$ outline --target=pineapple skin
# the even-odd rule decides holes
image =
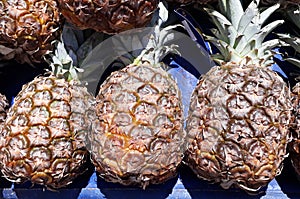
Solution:
[[[6,96],[0,93],[0,126],[2,126],[6,118],[8,109],[9,108],[9,104],[7,98],[5,97]]]
[[[44,62],[43,56],[49,51],[54,50],[51,42],[59,38],[63,22],[62,17],[58,9],[57,2],[52,0],[23,0],[19,1],[13,0],[1,0],[0,3],[1,8],[0,11],[0,48],[1,46],[0,55],[0,60],[9,60],[13,59],[20,63],[26,63],[33,65]]]
[[[71,23],[77,27],[81,29],[86,29],[90,28],[95,30],[99,32],[102,32],[110,34],[114,34],[131,29],[143,27],[152,20],[152,16],[158,7],[159,0],[126,0],[104,1],[86,0],[88,1],[78,0],[58,0],[59,4],[60,10],[65,18]]]
[[[286,148],[291,139],[289,129],[291,118],[291,110],[292,108],[289,89],[283,81],[276,73],[265,67],[260,67],[253,65],[246,65],[238,66],[230,63],[225,65],[213,67],[208,73],[201,78],[192,96],[189,113],[187,120],[187,129],[189,144],[184,162],[201,178],[215,183],[219,183],[225,190],[233,185],[241,188],[247,191],[257,191],[260,187],[265,186],[280,173],[283,159],[286,157]]]
[[[90,134],[90,149],[92,160],[100,177],[104,178],[106,181],[115,182],[125,185],[138,185],[145,189],[150,184],[155,184],[162,183],[177,175],[177,169],[182,160],[184,152],[186,148],[186,134],[183,127],[183,111],[180,98],[180,92],[174,80],[162,69],[148,64],[136,65],[132,64],[119,71],[114,72],[102,85],[97,96],[97,113],[99,120],[96,128],[95,133]]]
[[[294,121],[291,128],[292,130],[293,135],[293,139],[291,143],[290,142],[288,148],[290,156],[289,154],[289,156],[291,160],[292,165],[296,172],[299,178],[300,174],[300,127],[300,83],[298,83],[293,87],[292,92],[293,113]]]
[[[29,180],[34,184],[44,185],[52,189],[56,189],[66,186],[72,182],[75,178],[86,170],[85,165],[88,155],[86,148],[86,137],[87,133],[90,129],[93,118],[93,108],[95,101],[94,97],[89,94],[84,86],[75,81],[68,82],[50,75],[49,77],[36,77],[34,80],[23,86],[22,90],[16,97],[13,106],[9,109],[7,118],[5,122],[0,141],[0,162],[1,170],[5,178],[13,182],[22,183]]]
[[[2,132],[5,120],[7,116],[7,112],[9,108],[9,104],[7,99],[6,96],[0,93],[0,132]]]

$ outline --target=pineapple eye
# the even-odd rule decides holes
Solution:
[[[49,129],[48,130],[45,126],[39,125],[35,126],[33,126],[28,130],[27,135],[28,139],[31,140],[31,145],[33,146],[37,146],[41,145],[43,146],[47,146],[49,143],[50,134]]]
[[[25,149],[29,147],[29,143],[25,135],[20,134],[20,135],[14,137],[10,139],[8,145],[13,149],[17,151],[21,149]],[[21,155],[20,153],[19,155]]]
[[[30,152],[30,156],[33,160],[38,159],[45,161],[49,161],[51,158],[51,151],[45,147],[34,147]]]
[[[159,138],[157,138],[153,140],[150,145],[150,150],[153,152],[160,150],[161,150],[165,149],[165,145],[168,143],[165,139]]]
[[[251,103],[248,101],[244,95],[233,95],[232,97],[228,99],[227,103],[227,107],[231,110],[233,111],[230,111],[234,113],[234,110],[238,111],[236,110],[241,109],[245,109],[251,107]]]
[[[278,107],[280,103],[280,101],[274,96],[267,96],[264,100],[264,106],[268,107],[273,109],[274,107],[274,109]]]
[[[142,95],[147,95],[158,94],[159,92],[157,89],[148,84],[147,84],[143,86],[138,89],[138,93]]]
[[[50,114],[47,108],[48,107],[43,106],[40,106],[33,108],[31,112],[30,113],[30,122],[32,125],[37,124],[47,124],[47,121],[50,116]]]
[[[131,116],[127,113],[118,113],[114,116],[113,121],[117,126],[126,126],[131,124],[132,122],[132,120]]]
[[[222,144],[219,145],[217,150],[217,154],[219,154],[219,157],[224,161],[225,165],[231,168],[235,167],[237,162],[243,160],[243,157],[241,152],[240,152],[241,150],[239,146],[230,141],[227,141]]]
[[[49,120],[48,125],[49,128],[52,133],[52,137],[56,138],[59,137],[69,137],[70,135],[70,128],[69,124],[67,120],[63,118],[51,118],[53,119]]]
[[[114,134],[110,135],[109,134],[107,141],[106,140],[105,145],[107,148],[120,147],[124,147],[124,144],[125,142],[122,136],[119,136],[115,134],[113,135]]]
[[[53,99],[60,100],[65,100],[69,101],[71,97],[71,95],[69,91],[66,87],[62,86],[55,86],[57,87],[53,87],[51,90],[51,94],[52,92]]]
[[[25,113],[25,112],[30,110],[33,105],[32,99],[28,98],[23,99],[25,100],[21,100],[18,106],[19,107],[20,107],[18,111],[18,113]]]
[[[51,170],[57,171],[57,173],[65,173],[69,172],[70,168],[70,160],[65,159],[61,158],[57,158],[59,159],[55,159],[52,164],[51,166]]]
[[[122,103],[126,104],[136,102],[137,100],[136,96],[132,93],[131,93],[126,92],[122,93],[117,96],[116,95],[115,101],[118,103]]]
[[[158,105],[162,106],[163,107],[171,107],[172,106],[170,101],[167,97],[163,96],[158,100]]]
[[[248,124],[249,123],[245,120],[231,120],[229,124],[229,129],[228,136],[229,138],[232,137],[232,140],[237,140],[235,139],[238,135],[238,139],[240,139],[240,140],[244,137],[249,137],[253,136],[252,133],[252,131]]]
[[[46,78],[45,80],[45,84],[51,86],[55,85],[54,84],[54,82],[52,78]]]
[[[244,86],[243,91],[244,89],[244,92],[251,94],[256,94],[258,96],[263,96],[265,95],[265,91],[266,89],[261,85],[255,81],[251,81],[247,82]]]
[[[24,92],[29,93],[27,92],[32,92],[36,90],[36,85],[35,84],[31,84],[27,86],[24,90]]]
[[[71,107],[69,106],[68,102],[64,101],[57,100],[53,101],[50,105],[50,107],[49,111],[51,112],[51,116],[54,117],[58,116],[63,117],[67,117],[71,111]]]
[[[17,127],[19,126],[23,126],[24,127],[28,125],[28,120],[26,116],[24,115],[18,115],[12,122],[13,125]]]
[[[34,99],[40,101],[47,101],[51,100],[52,97],[50,92],[46,90],[41,91],[37,92],[33,95],[33,97]]]
[[[144,81],[150,81],[152,78],[154,74],[154,72],[148,67],[139,66],[134,72],[134,76],[135,74],[136,76]]]
[[[172,128],[173,126],[173,124],[167,115],[163,114],[162,115],[158,115],[154,120],[154,125],[157,127],[164,128],[168,129],[166,128]]]
[[[136,120],[141,122],[144,123],[152,123],[153,118],[157,113],[156,107],[152,105],[142,102],[136,107],[134,113],[136,117]]]
[[[152,136],[152,131],[151,129],[147,127],[142,125],[137,125],[139,126],[136,126],[130,131],[129,136],[131,136],[133,138],[138,138],[142,139],[151,138]]]
[[[145,158],[143,154],[137,151],[129,151],[129,152],[125,154],[121,160],[121,164],[120,167],[127,172],[135,171],[136,170],[142,165],[145,163]]]
[[[52,144],[51,147],[53,152],[51,153],[55,154],[55,157],[52,158],[70,158],[72,156],[72,152],[73,148],[71,142],[66,138],[59,138],[54,140],[50,143]]]
[[[256,121],[254,122],[258,125],[268,126],[266,125],[270,124],[270,120],[267,116],[267,115],[264,110],[258,109],[253,109],[250,114],[249,120],[250,119],[252,121]]]

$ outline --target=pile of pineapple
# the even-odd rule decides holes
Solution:
[[[274,49],[293,48],[294,54],[284,54],[287,62],[300,66],[300,17],[300,2],[296,0],[287,1],[193,0],[184,1],[180,0],[159,1],[155,0],[114,1],[74,0],[63,1],[19,0],[0,1],[0,59],[4,62],[10,59],[21,64],[25,63],[37,68],[46,64],[45,73],[25,84],[10,105],[4,95],[0,95],[0,165],[1,175],[12,182],[21,183],[28,181],[53,189],[65,187],[86,170],[89,158],[94,165],[99,176],[108,181],[129,185],[137,185],[145,189],[150,184],[160,184],[176,176],[179,166],[183,163],[189,166],[198,177],[220,185],[226,189],[235,186],[250,192],[256,192],[265,186],[281,172],[284,160],[290,154],[295,171],[300,175],[300,88],[299,84],[293,85],[271,68],[275,64],[274,57],[280,53]],[[199,33],[214,49],[210,57],[216,64],[206,74],[202,74],[192,94],[187,118],[184,114],[181,92],[175,79],[166,71],[167,65],[160,60],[170,52],[178,52],[169,46],[163,46],[159,39],[169,34],[157,23],[155,14],[162,9],[161,5],[172,7],[194,7],[210,16],[213,29]],[[95,95],[91,93],[80,79],[81,68],[76,66],[70,52],[65,49],[63,27],[72,23],[75,29],[83,31],[87,29],[105,34],[109,37],[118,33],[155,24],[155,32],[149,38],[149,43],[137,58],[125,67],[110,74],[104,81]],[[273,35],[283,23],[294,23],[299,26],[295,31]],[[272,20],[271,15],[281,16],[280,19]]]

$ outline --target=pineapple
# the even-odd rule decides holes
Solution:
[[[300,91],[299,72],[296,72],[296,74],[290,74],[290,76],[292,76],[297,75],[296,79],[295,77],[296,83],[292,89],[292,101],[294,109],[293,110],[293,115],[295,118],[294,122],[292,126],[293,136],[293,140],[289,145],[289,149],[291,161],[294,168],[297,174],[299,179],[300,173]],[[278,34],[285,45],[291,46],[295,51],[295,52],[292,56],[286,57],[285,60],[289,62],[299,68],[300,68],[300,35],[283,34]],[[298,24],[298,23],[300,19],[300,8],[298,8],[288,14],[290,20],[295,22],[295,26],[300,30],[300,24]],[[297,30],[295,33],[296,34]]]
[[[1,136],[0,145],[0,164],[1,170],[5,178],[16,183],[21,183],[29,180],[34,184],[39,184],[51,189],[56,189],[68,185],[73,179],[86,170],[85,165],[88,155],[85,145],[86,134],[90,129],[93,118],[95,98],[87,91],[85,86],[78,81],[76,77],[76,69],[72,66],[72,62],[63,48],[63,44],[59,43],[56,51],[56,55],[52,57],[52,71],[47,75],[37,77],[22,87],[22,89],[16,97],[14,103],[8,112],[7,116]]]
[[[152,18],[154,11],[157,9],[159,1],[157,0],[135,0],[101,1],[89,0],[85,1],[81,0],[58,0],[59,4],[60,10],[64,16],[68,21],[76,26],[81,29],[93,29],[97,31],[106,33],[113,34],[135,28],[144,27]]]
[[[140,186],[145,189],[149,184],[155,184],[162,183],[173,177],[177,174],[177,167],[181,163],[186,146],[185,138],[186,134],[183,128],[183,108],[181,102],[181,97],[179,89],[176,83],[168,73],[162,69],[166,66],[157,58],[167,54],[169,47],[156,45],[162,42],[156,39],[173,36],[166,30],[170,27],[158,31],[158,28],[151,36],[148,45],[140,56],[133,63],[118,71],[113,72],[102,84],[96,98],[97,103],[96,110],[99,121],[94,132],[89,135],[90,144],[89,149],[93,162],[100,177],[104,178],[106,181],[115,182],[125,185],[135,185]]]
[[[59,38],[61,32],[62,20],[60,12],[58,11],[57,2],[52,0],[0,0],[0,8],[0,59],[5,60],[13,59],[21,63],[27,63],[33,65],[35,65],[44,61],[43,56],[49,51],[54,49],[51,42]]]
[[[280,6],[275,5],[260,13],[258,7],[259,1],[253,0],[245,11],[239,0],[219,1],[220,11],[209,9],[205,9],[211,17],[217,28],[212,30],[215,36],[206,36],[204,37],[219,49],[220,54],[211,55],[218,65],[211,68],[209,72],[201,77],[192,95],[186,127],[188,136],[189,144],[184,162],[196,173],[198,177],[221,185],[225,189],[236,186],[248,192],[255,192],[266,185],[280,173],[283,161],[286,156],[286,148],[291,139],[289,129],[292,108],[289,88],[279,75],[272,71],[269,66],[273,64],[273,53],[271,49],[279,45],[279,39],[265,40],[266,36],[276,27],[282,24],[283,20],[274,21],[262,27],[266,19]]]

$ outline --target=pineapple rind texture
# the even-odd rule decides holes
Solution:
[[[89,0],[85,1],[81,0],[59,0],[59,4],[61,12],[68,21],[76,26],[81,29],[85,29],[90,28],[100,32],[104,32],[110,34],[114,34],[131,29],[143,27],[147,25],[150,21],[152,19],[153,13],[157,10],[159,1],[157,0],[121,0],[107,1],[109,0],[101,1]]]
[[[86,170],[85,165],[88,155],[86,148],[86,136],[91,126],[92,117],[95,100],[93,96],[88,93],[86,88],[76,81],[72,81],[68,82],[51,75],[47,77],[37,77],[29,83],[23,86],[22,91],[16,96],[14,104],[9,110],[1,137],[0,146],[0,164],[2,173],[8,180],[19,183],[22,183],[29,180],[34,184],[40,184],[50,188],[60,188],[66,186],[71,183],[73,179]]]
[[[145,188],[150,184],[155,184],[164,182],[177,174],[177,167],[181,162],[186,146],[185,138],[186,134],[183,128],[183,112],[180,93],[175,81],[161,68],[144,63],[140,65],[130,65],[119,71],[112,73],[110,77],[103,83],[97,96],[97,113],[99,121],[94,132],[90,136],[90,144],[89,148],[91,153],[92,159],[100,176],[108,181],[120,183],[124,185],[138,185]]]
[[[228,188],[234,185],[248,191],[256,191],[261,187],[266,185],[280,173],[283,159],[286,157],[286,148],[291,139],[289,129],[292,105],[290,99],[290,91],[286,84],[276,73],[265,67],[261,67],[254,65],[248,65],[238,66],[230,63],[225,65],[213,67],[208,73],[201,78],[192,96],[187,124],[188,139],[190,144],[187,150],[185,161],[199,177],[219,184],[224,188]]]
[[[4,95],[0,93],[0,126],[1,126],[2,126],[6,118],[8,109],[9,108],[9,104],[7,99],[6,99],[5,95]],[[1,127],[0,128],[1,131]]]
[[[6,96],[0,93],[0,133],[2,132],[5,120],[7,116],[7,112],[9,108],[9,104],[7,99]]]
[[[299,177],[300,175],[300,83],[298,83],[293,87],[292,91],[293,95],[292,94],[293,112],[294,121],[292,126],[293,140],[289,145],[288,147],[290,155],[289,156],[291,160],[292,164],[293,167],[298,175]]]
[[[27,63],[35,66],[38,63],[44,62],[43,56],[49,51],[54,50],[51,42],[59,38],[61,33],[62,19],[56,1],[42,0],[1,0],[0,5],[0,59],[5,60],[9,60],[13,59],[21,63]]]

